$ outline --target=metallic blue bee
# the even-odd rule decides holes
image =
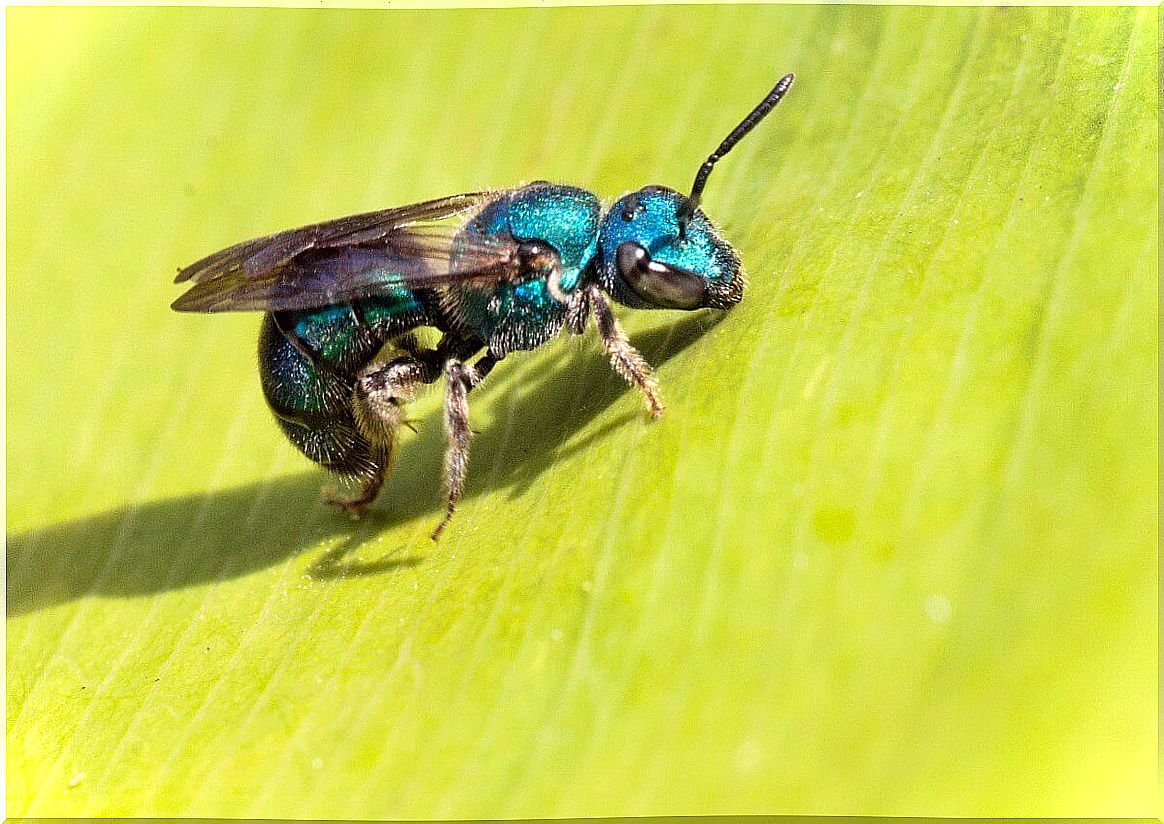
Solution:
[[[504,356],[543,345],[563,328],[580,335],[593,315],[600,341],[615,370],[643,393],[652,417],[664,411],[655,378],[616,320],[608,298],[636,309],[728,309],[740,301],[745,287],[740,258],[698,207],[707,178],[717,162],[778,104],[794,80],[788,73],[700,167],[689,196],[661,186],[648,186],[621,198],[604,212],[595,194],[572,186],[538,182],[509,190],[464,194],[320,223],[237,244],[180,270],[176,279],[194,286],[172,304],[174,310],[201,312],[258,310],[265,312],[259,339],[260,376],[265,397],[285,435],[309,458],[359,487],[355,496],[328,499],[357,518],[375,499],[394,460],[396,429],[410,424],[404,409],[421,386],[446,377],[444,421],[448,442],[445,464],[446,515],[431,535],[435,541],[453,516],[465,484],[470,438],[468,395]],[[435,345],[425,346],[415,332],[432,326],[443,335]]]

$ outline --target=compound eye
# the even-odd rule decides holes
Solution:
[[[620,275],[626,284],[642,299],[649,304],[660,308],[695,309],[706,305],[707,290],[705,280],[694,273],[652,259],[644,247],[633,241],[625,241],[618,246],[616,253],[616,264]]]

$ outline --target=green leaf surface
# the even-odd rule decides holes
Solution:
[[[414,12],[204,9],[8,10],[7,549],[7,814],[21,816],[489,817],[739,813],[994,815],[1147,815],[1155,801],[1157,523],[1157,18],[1153,10],[695,6]],[[656,424],[608,366],[591,335],[506,360],[473,398],[474,445],[466,503],[440,545],[426,538],[441,513],[439,393],[429,393],[373,514],[353,525],[319,502],[323,475],[283,441],[264,406],[254,369],[257,315],[181,316],[169,311],[174,268],[231,242],[317,219],[538,178],[577,183],[608,197],[653,181],[683,188],[716,143],[786,70],[799,80],[782,106],[715,171],[704,205],[740,250],[752,282],[744,302],[727,315],[620,312],[636,344],[657,369],[669,409]]]

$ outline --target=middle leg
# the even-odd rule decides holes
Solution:
[[[473,434],[469,424],[468,393],[484,379],[500,359],[491,353],[487,353],[471,365],[452,358],[446,363],[445,372],[447,380],[444,418],[448,444],[446,453],[444,474],[447,495],[446,514],[430,535],[435,542],[451,520],[461,499],[467,474],[470,441]]]

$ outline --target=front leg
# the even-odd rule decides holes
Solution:
[[[431,534],[432,540],[437,541],[445,528],[452,519],[462,495],[467,472],[469,449],[472,432],[469,423],[468,393],[484,379],[500,358],[488,353],[471,366],[456,359],[446,361],[445,372],[447,380],[444,414],[445,428],[448,440],[445,462],[445,483],[447,495],[446,514]]]
[[[576,318],[583,317],[587,303],[593,314],[602,346],[609,358],[613,368],[629,383],[638,388],[644,394],[648,409],[653,418],[659,418],[664,409],[657,381],[650,366],[630,343],[628,338],[614,314],[609,301],[597,286],[590,286],[578,300],[578,306],[568,313],[572,331],[580,325]]]

